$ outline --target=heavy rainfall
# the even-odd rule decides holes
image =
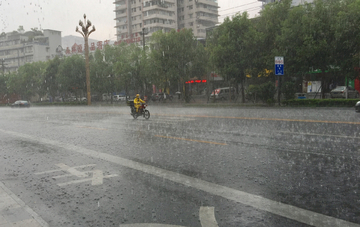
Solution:
[[[356,0],[272,1],[245,1],[226,9],[219,8],[221,1],[209,0],[184,1],[180,0],[146,1],[114,0],[111,9],[115,16],[116,39],[102,40],[91,39],[98,31],[97,18],[82,14],[70,27],[85,36],[65,40],[58,29],[35,27],[28,30],[22,25],[10,32],[6,16],[2,16],[3,29],[0,38],[0,227],[21,226],[37,226],[201,227],[282,226],[360,227],[359,166],[360,84],[359,72],[360,66],[360,2]],[[46,1],[33,1],[42,13]],[[0,1],[0,6],[14,4],[9,1]],[[94,6],[105,1],[94,1]],[[255,16],[250,14],[255,10],[259,13]],[[228,10],[238,10],[231,15]]]

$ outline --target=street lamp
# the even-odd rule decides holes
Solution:
[[[142,32],[139,33],[142,35],[143,43],[143,49],[145,52],[145,35],[149,34],[147,33],[149,32],[145,32],[145,28],[142,28]]]
[[[91,26],[92,25],[90,21],[88,20],[86,20],[86,16],[84,13],[84,24],[80,19],[79,24],[83,30],[81,32],[78,27],[77,25],[76,30],[76,32],[80,33],[84,38],[85,44],[85,55],[86,73],[86,77],[87,93],[87,97],[88,105],[91,105],[91,99],[90,82],[90,78],[89,59],[89,53],[88,38],[91,33],[95,31],[95,26],[92,27],[91,31],[89,31],[89,29]]]

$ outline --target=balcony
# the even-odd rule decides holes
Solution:
[[[197,22],[198,20],[201,24],[201,20],[202,21],[212,22],[216,24],[217,22],[218,24],[218,18],[216,17],[217,18],[205,16],[197,16],[196,19],[197,17]]]
[[[209,14],[213,14],[219,16],[218,14],[218,10],[214,10],[209,8],[199,7],[200,8],[196,8],[195,11],[196,12],[201,12]]]
[[[197,0],[197,3],[201,3],[213,6],[218,6],[218,5],[217,1],[202,0]]]

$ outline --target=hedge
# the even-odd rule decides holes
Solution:
[[[282,101],[282,105],[287,106],[291,106],[295,107],[297,106],[302,107],[300,106],[309,107],[354,107],[357,102],[360,101],[359,99],[293,99],[291,100],[286,100]]]

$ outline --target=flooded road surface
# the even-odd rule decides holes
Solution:
[[[137,227],[154,226],[158,227],[177,226],[195,227],[284,226],[360,226],[359,180],[360,176],[359,139],[360,114],[349,108],[211,108],[149,106],[151,116],[149,120],[131,118],[129,107],[86,107],[10,109],[0,108],[0,181],[50,226],[108,226]],[[0,215],[4,215],[4,208],[0,206]]]

